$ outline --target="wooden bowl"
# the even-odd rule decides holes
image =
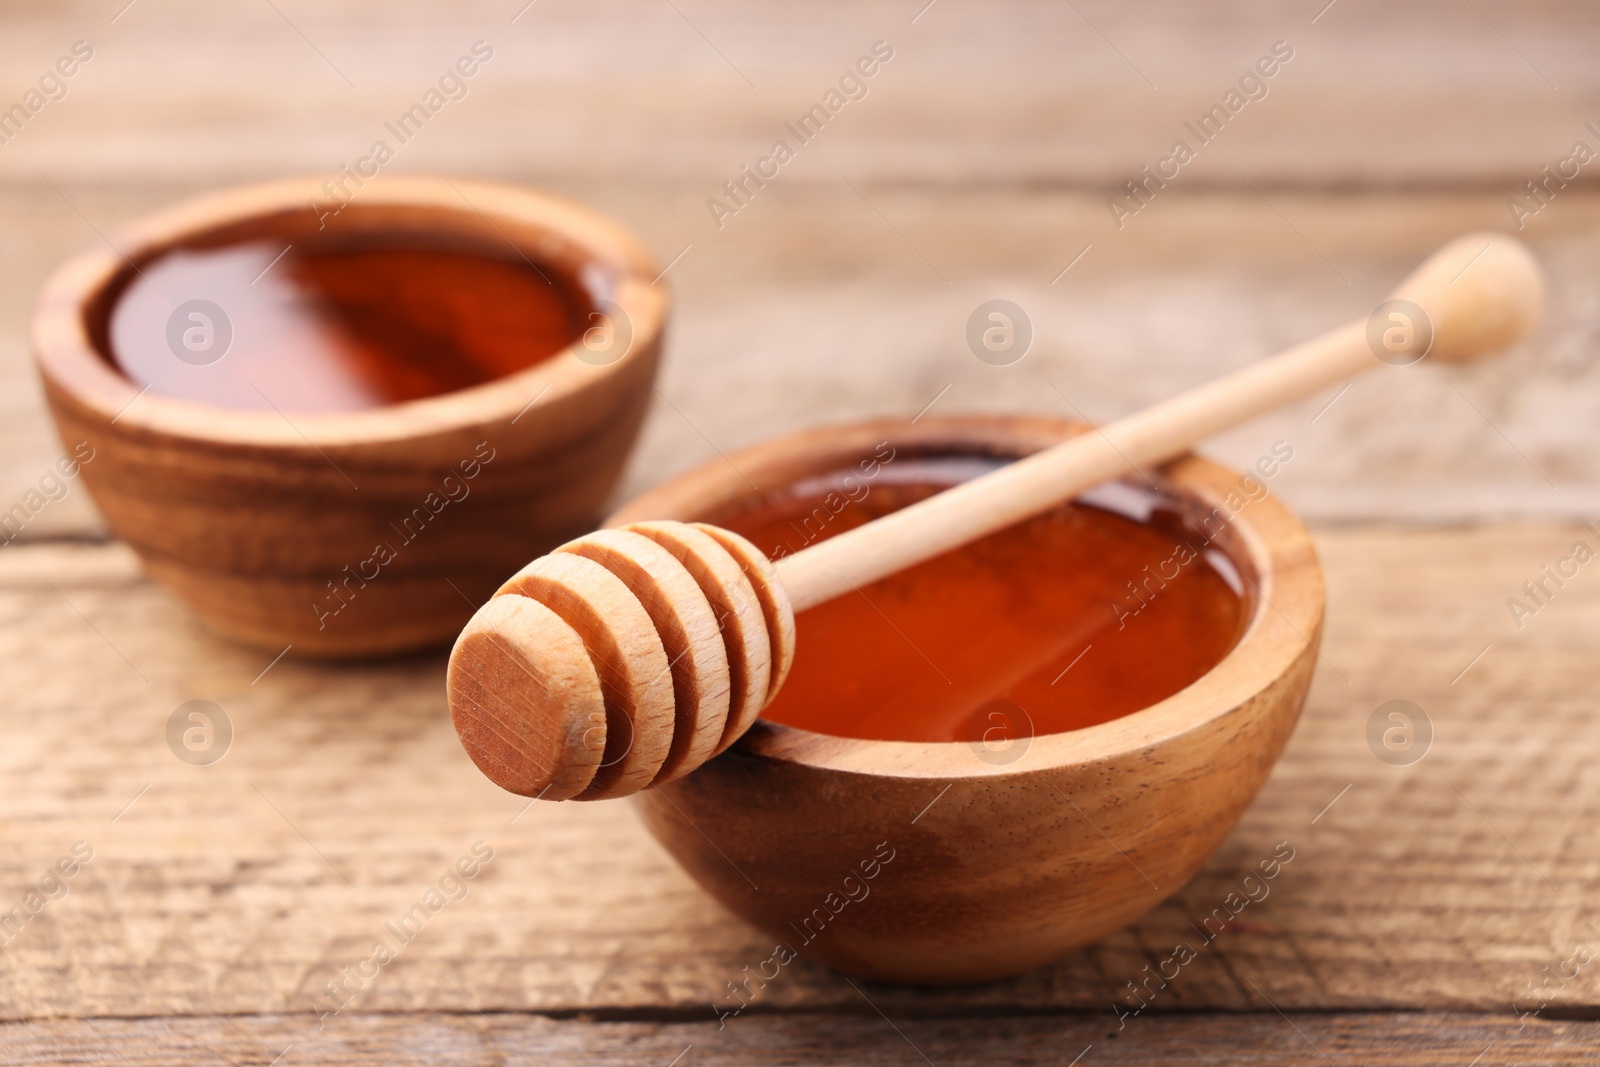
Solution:
[[[646,825],[663,846],[711,895],[789,949],[849,973],[882,980],[937,984],[993,979],[1046,963],[1130,923],[1182,887],[1229,832],[1264,781],[1292,731],[1310,683],[1323,611],[1323,580],[1306,529],[1269,495],[1244,507],[1216,542],[1256,590],[1247,629],[1235,648],[1209,674],[1152,707],[1090,728],[1035,738],[1015,763],[985,762],[965,743],[910,743],[836,738],[761,720],[734,747],[688,776],[638,795]],[[750,482],[769,490],[854,464],[887,440],[897,455],[1022,456],[1082,428],[1046,419],[972,418],[867,424],[809,431],[734,454],[661,486],[624,507],[608,524],[659,518],[718,522],[751,498]],[[1208,512],[1239,484],[1240,474],[1189,456],[1162,468],[1169,490],[1197,512]],[[803,616],[796,657],[806,655]]]
[[[115,533],[137,550],[146,568],[221,633],[270,650],[325,657],[385,655],[448,642],[508,573],[596,523],[634,441],[650,398],[668,302],[650,256],[625,229],[585,208],[520,188],[388,174],[367,186],[333,219],[321,219],[312,205],[328,200],[320,181],[296,180],[241,188],[191,201],[133,224],[102,247],[69,261],[48,281],[35,312],[31,338],[52,413],[68,451],[84,441],[93,452],[81,475]],[[174,246],[209,246],[256,239],[310,244],[324,239],[323,226],[339,235],[414,236],[458,250],[505,256],[507,246],[596,299],[610,300],[631,323],[632,343],[621,357],[599,365],[577,345],[510,376],[458,391],[361,411],[305,414],[228,410],[144,391],[125,378],[106,356],[109,309],[135,268]],[[398,527],[421,506],[429,522]]]

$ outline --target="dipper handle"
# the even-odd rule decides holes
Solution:
[[[1510,237],[1480,233],[1449,243],[1409,277],[1376,312],[1268,360],[861,526],[773,564],[756,547],[732,532],[701,524],[646,522],[585,535],[528,564],[475,613],[452,649],[447,682],[452,718],[463,746],[483,773],[511,792],[554,800],[616,798],[690,772],[739,738],[782,686],[794,652],[794,613],[1030,517],[1131,468],[1172,458],[1207,436],[1384,362],[1409,363],[1428,355],[1454,362],[1478,358],[1516,342],[1536,324],[1543,296],[1539,269],[1527,249]]]
[[[1334,329],[1271,358],[1062,443],[785,557],[775,565],[795,611],[818,604],[1047,510],[1098,483],[1136,468],[1174,458],[1204,439],[1258,415],[1296,401],[1383,362],[1402,365],[1427,357],[1460,363],[1496,353],[1530,333],[1539,319],[1543,298],[1542,272],[1525,245],[1507,235],[1477,232],[1449,242],[1413,272],[1372,315]]]

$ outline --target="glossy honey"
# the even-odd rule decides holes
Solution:
[[[1194,682],[1233,649],[1247,623],[1250,594],[1229,557],[1184,523],[1174,500],[1119,483],[799,614],[794,669],[764,718],[826,734],[878,740],[966,742],[998,750],[1018,738],[1081,729],[1148,707]],[[993,466],[988,460],[901,460],[870,481],[854,470],[823,476],[766,496],[720,521],[778,558],[898,509]]]
[[[279,241],[174,249],[140,266],[113,304],[107,327],[110,358],[130,380],[157,393],[226,408],[294,413],[361,410],[469,388],[515,373],[563,350],[581,334],[589,304],[557,276],[523,259],[508,247],[504,256],[390,241],[302,249]]]

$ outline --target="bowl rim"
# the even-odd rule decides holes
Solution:
[[[963,742],[913,742],[844,738],[761,719],[732,748],[741,754],[822,770],[880,777],[946,781],[1024,777],[1121,758],[1171,742],[1269,694],[1319,642],[1324,605],[1323,581],[1310,533],[1271,491],[1231,515],[1228,525],[1237,549],[1255,571],[1255,612],[1235,645],[1208,673],[1160,702],[1107,722],[1063,733],[1036,735],[1021,757],[1004,765],[984,762]],[[750,484],[778,487],[853,461],[882,440],[898,448],[1019,456],[1091,427],[1078,422],[1039,416],[971,415],[928,418],[914,424],[901,420],[871,420],[807,429],[717,458],[640,495],[605,520],[608,527],[653,517],[696,521],[715,507],[748,498]],[[1208,508],[1220,506],[1246,475],[1189,453],[1156,468],[1174,487]]]
[[[273,222],[330,202],[323,178],[304,176],[226,188],[191,198],[138,218],[62,264],[44,285],[33,312],[29,333],[36,363],[47,384],[70,397],[92,417],[122,429],[238,446],[316,448],[405,440],[519,418],[534,405],[547,406],[623,373],[636,361],[650,358],[663,331],[669,300],[653,256],[623,224],[575,202],[516,185],[429,175],[399,174],[368,182],[348,204],[367,229],[426,229],[466,237],[487,246],[502,240],[527,258],[541,241],[573,253],[585,266],[596,266],[610,289],[602,296],[621,309],[632,326],[632,342],[622,357],[601,365],[579,359],[577,343],[514,374],[460,390],[357,411],[295,412],[239,410],[153,393],[123,376],[92,340],[89,318],[101,299],[129,270],[175,246],[244,224]]]

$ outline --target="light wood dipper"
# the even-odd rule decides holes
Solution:
[[[644,522],[582,536],[522,568],[477,612],[452,649],[447,684],[453,722],[469,755],[487,776],[510,792],[553,800],[618,798],[688,773],[739,739],[781,687],[794,656],[794,614],[1049,509],[1092,486],[1136,468],[1172,459],[1210,435],[1347,379],[1382,362],[1401,366],[1425,357],[1460,363],[1498,352],[1530,334],[1540,316],[1544,288],[1537,263],[1523,244],[1505,235],[1481,232],[1452,240],[1412,273],[1372,315],[1342,326],[1269,359],[807,548],[774,565],[751,543],[732,532],[702,523]]]

